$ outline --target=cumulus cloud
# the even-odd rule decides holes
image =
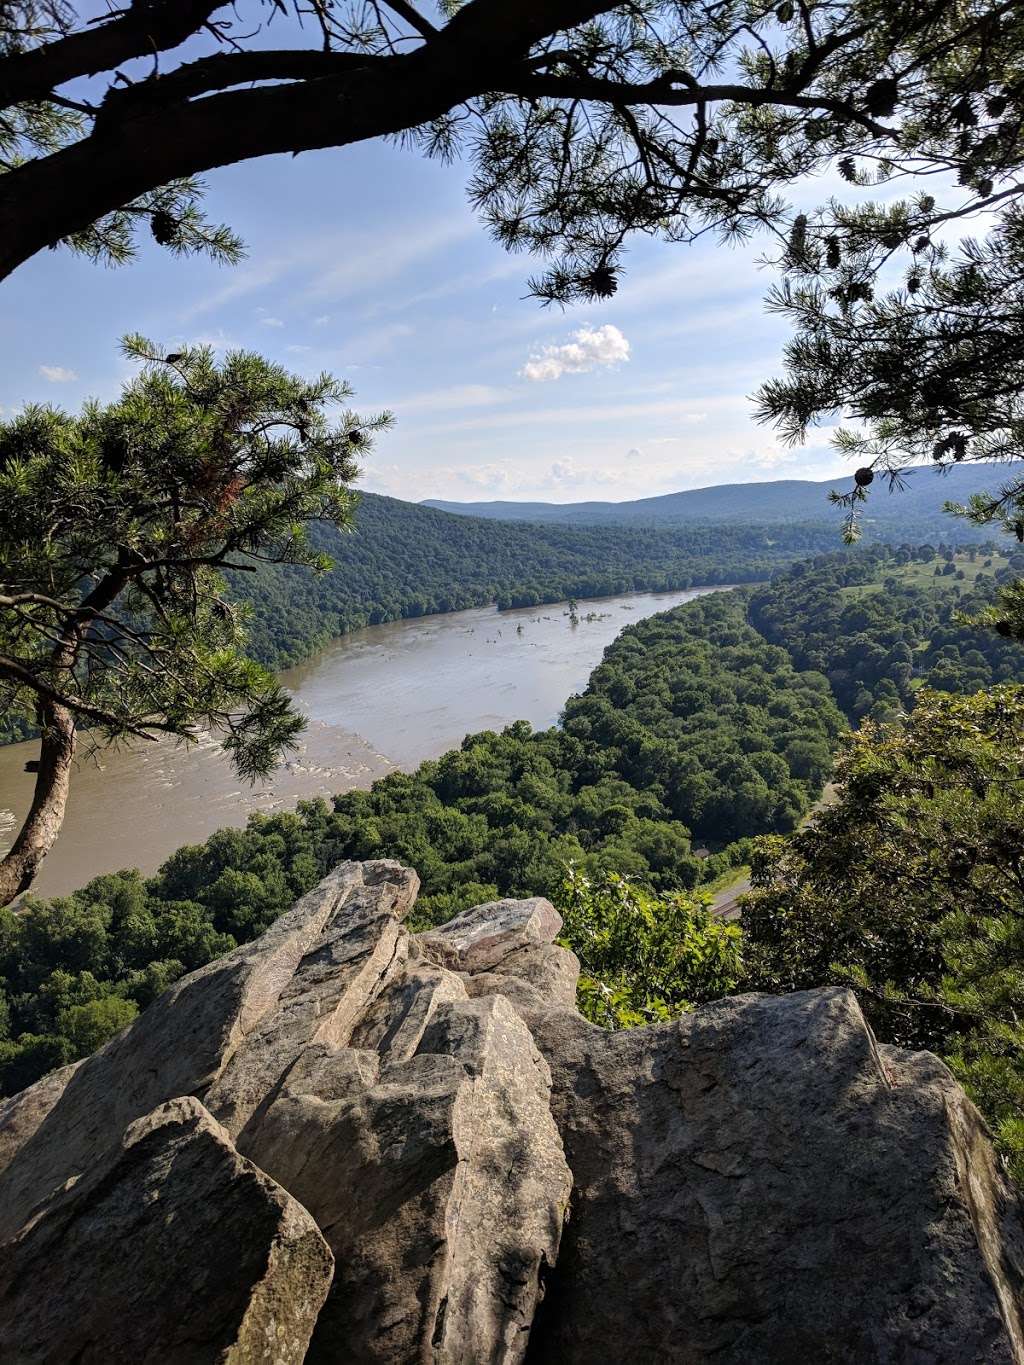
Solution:
[[[569,341],[561,345],[548,345],[530,357],[520,372],[522,377],[532,382],[543,382],[555,380],[567,373],[584,373],[599,368],[613,366],[630,360],[630,343],[615,325],[606,324],[600,328],[582,327],[572,334]]]
[[[79,379],[77,373],[71,369],[61,366],[39,365],[39,372],[49,383],[65,383]]]
[[[620,485],[627,476],[622,468],[607,466],[579,466],[571,456],[553,461],[545,475],[531,474],[524,484],[524,488],[546,491],[594,489]]]
[[[507,466],[496,464],[464,467],[453,471],[454,477],[466,486],[476,491],[487,491],[493,493],[507,493],[516,491],[517,483]]]

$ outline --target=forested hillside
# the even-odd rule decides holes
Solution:
[[[15,1090],[51,1067],[93,1049],[178,976],[257,934],[341,858],[397,857],[417,868],[425,884],[419,914],[434,921],[494,895],[558,894],[568,863],[598,877],[622,873],[662,894],[705,885],[749,856],[749,835],[792,831],[821,790],[846,723],[838,702],[856,719],[866,692],[872,709],[912,704],[920,681],[969,687],[1005,677],[1024,682],[1024,647],[956,621],[964,605],[983,607],[1010,564],[989,554],[947,557],[927,549],[838,553],[780,573],[770,587],[707,596],[628,627],[607,651],[584,693],[567,701],[561,727],[534,733],[526,723],[467,737],[460,747],[410,773],[394,773],[365,790],[299,806],[297,813],[253,818],[246,830],[221,830],[200,846],[181,848],[152,879],[126,872],[98,878],[78,893],[48,902],[30,901],[25,913],[0,912],[0,1081]]]
[[[794,520],[829,524],[837,535],[844,513],[827,500],[831,489],[846,493],[854,486],[851,476],[816,481],[794,479],[712,486],[624,502],[545,503],[504,501],[463,503],[430,499],[423,505],[467,516],[577,526],[640,525],[653,528],[742,523],[790,525]],[[948,469],[920,468],[905,472],[905,488],[892,496],[881,482],[872,492],[863,515],[864,538],[896,543],[932,540],[983,540],[984,534],[964,523],[953,521],[943,509],[946,501],[965,503],[973,493],[998,489],[1005,480],[1005,471],[997,464],[975,464],[970,468],[955,466]]]
[[[459,517],[390,498],[363,493],[351,534],[341,534],[331,526],[313,525],[310,538],[334,561],[334,568],[322,577],[292,566],[267,566],[257,575],[237,575],[234,584],[237,595],[252,606],[251,650],[261,661],[278,667],[295,662],[332,638],[364,625],[489,604],[509,607],[638,591],[670,590],[711,583],[748,582],[767,578],[778,566],[834,545],[833,533],[822,526],[696,528],[643,534],[621,528],[524,527]]]
[[[749,618],[766,639],[785,648],[797,667],[824,673],[840,706],[855,724],[867,716],[883,721],[912,706],[915,691],[924,685],[943,691],[970,693],[997,683],[1022,679],[1022,646],[984,626],[971,626],[963,618],[977,615],[990,605],[998,587],[1024,569],[1024,556],[971,550],[955,554],[926,545],[908,551],[864,550],[854,555],[822,556],[777,574],[768,588],[753,593]]]

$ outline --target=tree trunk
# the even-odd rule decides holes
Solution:
[[[28,815],[9,853],[0,860],[0,906],[6,905],[31,885],[43,860],[55,842],[63,822],[76,743],[75,718],[69,710],[56,704],[44,703],[41,708],[42,731],[39,766],[33,799]]]

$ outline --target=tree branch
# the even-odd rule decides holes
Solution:
[[[224,6],[224,0],[159,0],[149,5],[132,5],[116,19],[12,56],[0,61],[0,109],[27,100],[42,99],[51,91],[74,78],[111,70],[131,58],[174,48],[203,26],[214,11]]]
[[[453,52],[442,53],[444,61],[428,60],[430,45],[336,77],[213,94],[201,100],[140,109],[131,117],[108,122],[87,138],[0,176],[0,279],[40,249],[90,225],[157,186],[219,166],[262,155],[344,145],[401,131],[439,116],[479,91],[480,72]]]
[[[147,107],[182,100],[255,82],[270,80],[282,81],[319,79],[373,66],[386,59],[365,54],[286,49],[221,53],[185,64],[167,75],[157,76],[128,87],[111,89],[100,112],[101,119],[122,112],[129,106]]]
[[[402,18],[422,36],[429,39],[437,34],[438,30],[410,4],[405,0],[383,0],[387,7]]]
[[[119,731],[125,730],[129,733],[154,742],[158,736],[148,732],[153,730],[177,734],[178,730],[167,723],[155,721],[129,722],[79,697],[62,693],[18,661],[0,654],[0,673],[19,685],[27,687],[52,705],[59,706],[84,718]]]
[[[717,103],[736,103],[756,107],[771,106],[829,112],[861,126],[879,138],[895,138],[897,130],[881,124],[851,105],[827,96],[805,95],[783,89],[761,88],[739,84],[699,85],[695,82],[679,89],[672,74],[644,84],[629,84],[598,77],[561,76],[536,73],[523,76],[515,73],[497,87],[504,92],[535,99],[542,98],[588,100],[620,106],[645,104],[652,106],[679,107]]]
[[[680,86],[670,72],[656,81],[634,84],[580,74],[553,75],[531,71],[526,64],[534,45],[609,10],[609,0],[473,0],[415,51],[385,58],[326,52],[240,53],[207,58],[109,97],[90,136],[0,176],[0,279],[41,248],[84,230],[160,185],[256,156],[342,146],[406,131],[445,115],[472,98],[492,91],[520,97],[594,101],[621,108],[638,104],[672,107],[728,102],[827,112],[866,128],[876,137],[891,138],[895,133],[840,99],[738,84]],[[89,56],[57,61],[69,39],[50,44],[43,87],[53,83],[55,73],[112,65],[119,53],[156,35],[165,46],[185,29],[193,31],[217,5],[181,0],[171,21],[169,0],[145,8],[146,24],[136,14],[81,36]],[[11,94],[11,66],[0,62],[0,91]],[[259,80],[289,83],[228,90],[229,84]]]

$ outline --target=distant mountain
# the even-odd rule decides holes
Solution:
[[[821,481],[797,480],[724,484],[619,503],[595,501],[565,504],[501,501],[468,503],[431,499],[422,505],[456,514],[500,520],[596,526],[605,525],[642,525],[661,529],[699,524],[730,523],[774,524],[800,522],[839,522],[844,512],[827,501],[829,490],[848,491],[853,485],[852,476]],[[971,529],[942,512],[944,501],[965,502],[972,492],[998,488],[1005,478],[1005,471],[996,463],[953,467],[946,475],[926,466],[909,472],[906,491],[890,495],[884,481],[880,478],[864,510],[864,532],[886,538],[963,540],[972,538]]]

